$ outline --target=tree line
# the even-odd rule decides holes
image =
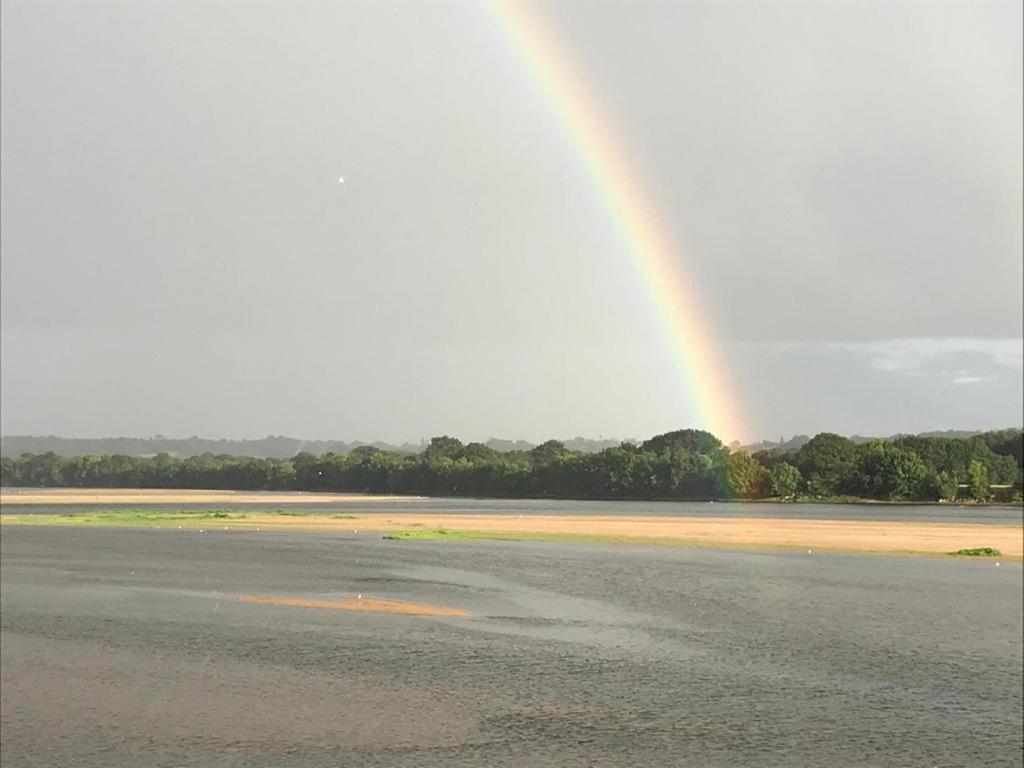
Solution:
[[[102,487],[328,491],[431,495],[597,499],[835,499],[843,497],[883,500],[933,501],[966,498],[988,501],[996,491],[1006,498],[1022,496],[1022,430],[1001,430],[968,438],[904,437],[858,443],[836,434],[822,432],[794,451],[771,449],[751,453],[727,448],[717,437],[703,430],[685,429],[659,435],[639,444],[625,443],[593,453],[572,450],[554,439],[528,450],[500,452],[482,443],[464,443],[450,436],[434,437],[420,454],[412,454],[363,446],[345,454],[301,452],[289,459],[241,457],[207,454],[178,459],[165,453],[149,457],[118,455],[61,456],[51,452],[0,457],[0,483],[8,487]]]

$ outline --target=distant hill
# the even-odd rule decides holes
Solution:
[[[764,450],[776,450],[782,452],[789,452],[797,450],[812,439],[806,435],[798,435],[786,440],[783,438],[776,442],[770,441],[762,441],[751,445],[743,446],[743,449],[752,454]]]
[[[157,436],[149,438],[118,437],[114,438],[65,438],[53,436],[4,436],[0,441],[0,454],[12,455],[53,452],[62,456],[105,455],[151,456],[162,452],[178,458],[208,454],[242,457],[289,458],[304,450],[313,454],[336,453],[347,453],[361,446],[371,445],[384,450],[414,453],[420,452],[424,446],[412,444],[393,445],[382,442],[302,440],[283,436],[270,436],[254,440],[236,440],[193,437],[180,439]]]
[[[935,438],[956,438],[958,439],[974,437],[983,434],[987,432],[980,431],[946,430],[948,431],[934,431],[921,433],[917,435],[918,437]]]
[[[40,454],[51,452],[64,456],[103,455],[153,456],[162,452],[180,458],[205,454],[224,455],[237,457],[290,458],[303,451],[318,455],[329,453],[345,454],[363,446],[372,446],[383,450],[410,453],[421,453],[426,446],[426,442],[395,445],[382,442],[315,440],[305,440],[283,436],[268,436],[260,439],[248,440],[213,439],[194,436],[186,438],[169,438],[159,435],[148,438],[116,437],[110,438],[66,438],[55,436],[37,436],[13,435],[0,438],[0,455],[14,456],[26,453]],[[580,436],[564,441],[564,445],[570,450],[590,453],[620,445],[622,441],[615,439],[591,440]],[[533,442],[491,438],[485,444],[498,452],[527,451],[535,447]]]
[[[784,453],[798,450],[811,439],[806,435],[797,435],[787,440],[781,437],[779,441],[763,441],[742,447],[743,449],[753,454],[759,451],[768,450],[773,450]],[[933,431],[918,433],[912,436],[926,438],[938,438],[963,439],[990,433],[992,431],[970,430],[948,430],[944,431]],[[890,441],[907,435],[900,433],[884,437],[877,437],[857,435],[849,435],[849,439],[855,443],[864,443],[880,439],[886,441]]]
[[[608,448],[618,447],[624,443],[639,443],[634,439],[628,439],[622,440],[613,438],[609,439],[598,439],[594,440],[581,437],[579,437],[562,441],[567,450],[589,453],[595,453]]]

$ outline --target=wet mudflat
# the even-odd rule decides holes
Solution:
[[[1022,765],[1022,583],[1021,564],[908,558],[507,542],[394,542],[371,535],[174,530],[4,527],[0,611],[2,762],[5,766],[65,765],[88,766],[421,766],[444,765],[945,766]],[[373,610],[376,600],[445,608],[416,615]],[[350,609],[360,594],[371,609]]]

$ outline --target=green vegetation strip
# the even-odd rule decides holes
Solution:
[[[989,547],[980,547],[976,548],[964,548],[951,553],[953,556],[966,557],[995,557],[1002,556],[1002,552],[997,549]]]

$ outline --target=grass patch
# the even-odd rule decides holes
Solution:
[[[80,514],[39,515],[29,514],[3,515],[0,521],[5,524],[58,525],[79,526],[83,525],[134,526],[154,526],[173,523],[198,524],[212,520],[231,520],[244,519],[247,514],[226,509],[161,510],[134,508],[91,512]]]
[[[166,521],[196,521],[216,519],[239,519],[244,518],[246,514],[225,509],[172,510],[139,509],[110,510],[80,515],[72,514],[60,516],[71,520],[92,519],[112,523],[155,522]]]
[[[950,553],[955,556],[966,557],[991,557],[1002,556],[1002,552],[997,549],[989,547],[979,547],[975,548],[966,548]]]

